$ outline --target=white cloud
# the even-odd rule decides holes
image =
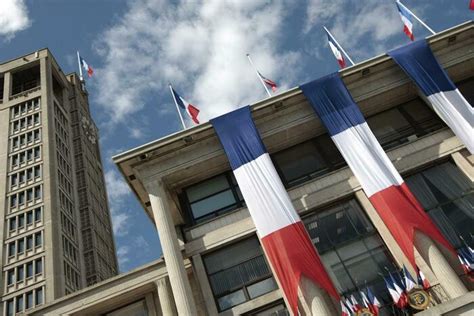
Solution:
[[[117,250],[117,257],[119,264],[120,268],[121,267],[129,262],[130,262],[130,247],[128,246],[120,246]]]
[[[297,65],[298,53],[290,51],[285,53],[279,52],[277,47],[284,19],[290,9],[281,2],[260,1],[181,1],[177,3],[157,0],[136,0],[129,3],[128,11],[109,29],[102,34],[95,46],[97,51],[104,59],[104,66],[96,71],[101,78],[96,87],[100,93],[97,100],[109,113],[113,113],[112,124],[128,119],[129,115],[143,109],[148,98],[153,95],[155,100],[160,96],[165,100],[170,100],[159,104],[160,108],[173,110],[174,106],[168,91],[167,83],[172,82],[177,90],[187,100],[198,106],[201,110],[200,118],[203,121],[263,98],[265,94],[247,60],[246,53],[251,53],[254,62],[264,75],[279,83],[283,91],[293,81],[298,69]]]
[[[404,35],[402,31],[403,27],[396,8],[394,1],[385,1],[373,0],[359,1],[337,0],[312,0],[308,3],[306,24],[304,29],[306,33],[317,28],[322,28],[322,25],[326,25],[341,45],[348,51],[349,55],[353,55],[357,56],[359,60],[367,58],[383,52],[390,48],[390,39],[397,36],[402,40]],[[319,49],[327,49],[327,47],[323,47]],[[326,42],[325,38],[320,40]]]
[[[21,31],[26,29],[31,26],[31,21],[28,16],[28,10],[23,0],[0,0],[0,37],[4,37],[8,40],[12,39],[15,35],[16,32]]]
[[[105,174],[105,178],[107,190],[109,201],[110,210],[112,219],[112,224],[114,232],[116,236],[122,236],[127,235],[130,228],[128,221],[130,217],[127,211],[126,202],[127,197],[129,197],[130,193],[130,189],[120,175],[115,169],[108,169]]]

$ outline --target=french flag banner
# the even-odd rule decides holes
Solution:
[[[341,51],[331,37],[327,32],[326,30],[328,41],[328,43],[332,52],[334,55],[341,69],[346,67],[346,63],[343,55]]]
[[[411,20],[411,13],[402,5],[397,1],[396,3],[400,17],[404,26],[404,32],[411,40],[412,41],[414,40],[413,29],[413,24]]]
[[[181,109],[185,110],[188,115],[192,120],[195,124],[199,124],[198,115],[200,111],[199,109],[184,99],[172,88],[171,89],[175,100],[178,105]]]
[[[223,147],[256,228],[263,247],[277,277],[287,300],[294,315],[297,315],[298,285],[302,274],[336,299],[340,298],[322,263],[305,229],[304,225],[295,210],[290,199],[264,146],[251,115],[251,109],[247,106],[211,120],[213,126]]]
[[[389,52],[388,53],[395,61],[414,82],[426,97],[435,111],[453,131],[465,145],[472,155],[474,153],[474,112],[473,108],[467,101],[456,87],[442,67],[437,61],[426,40],[420,40]]]
[[[361,185],[372,204],[409,260],[413,267],[415,267],[414,246],[414,233],[417,229],[454,252],[451,245],[443,236],[406,185],[370,129],[358,107],[354,101],[338,73],[335,73],[308,83],[300,87],[321,120],[328,130],[329,134]]]
[[[94,72],[91,66],[87,64],[87,63],[81,56],[80,58],[81,64],[84,70],[87,72],[88,76],[88,77],[92,77],[92,76]]]

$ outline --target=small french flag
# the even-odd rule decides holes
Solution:
[[[200,111],[199,109],[185,100],[180,96],[178,94],[173,88],[171,88],[174,98],[176,102],[179,107],[186,111],[189,116],[195,124],[199,124],[198,115]]]
[[[346,63],[342,53],[332,38],[326,30],[329,45],[331,50],[336,58],[341,69],[346,67]]]
[[[341,310],[341,315],[344,316],[351,316],[352,313],[351,312],[345,304],[341,301],[340,300]]]
[[[87,64],[87,63],[81,56],[80,59],[81,65],[86,72],[87,72],[88,76],[88,77],[92,77],[92,76],[94,72],[91,66]]]
[[[404,25],[404,31],[407,36],[413,41],[414,41],[413,28],[413,24],[411,20],[411,14],[398,0],[396,3],[400,17]]]
[[[429,282],[421,270],[417,267],[418,273],[418,283],[422,286],[424,290],[428,290],[431,286]]]
[[[261,73],[257,71],[258,74],[262,80],[266,85],[270,87],[273,92],[276,92],[277,88],[277,84],[273,81],[263,76]]]

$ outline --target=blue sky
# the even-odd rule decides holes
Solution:
[[[167,86],[170,81],[183,97],[200,108],[200,117],[203,121],[236,108],[265,98],[265,93],[246,58],[246,53],[250,53],[255,64],[262,74],[278,83],[281,91],[338,70],[338,66],[328,47],[322,25],[326,25],[356,63],[408,42],[394,4],[394,0],[312,0],[304,1],[216,0],[204,1],[126,0],[0,0],[0,62],[46,47],[50,48],[65,73],[77,71],[76,49],[95,70],[95,75],[87,81],[91,108],[101,133],[101,146],[120,266],[120,270],[124,272],[156,259],[162,254],[155,229],[126,185],[111,160],[113,155],[177,131],[181,126]],[[474,11],[468,11],[468,0],[438,0],[424,1],[407,0],[403,2],[437,32],[471,19]],[[425,37],[429,33],[415,21],[415,38]]]

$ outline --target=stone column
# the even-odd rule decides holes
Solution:
[[[196,315],[197,313],[188,277],[184,266],[183,257],[180,249],[178,243],[177,235],[172,217],[171,218],[170,209],[166,192],[162,181],[158,179],[145,183],[148,192],[155,223],[159,236],[173,294],[177,309],[179,315],[187,316]]]
[[[162,313],[163,316],[168,316],[168,315],[172,316],[177,315],[176,307],[175,306],[170,287],[168,277],[159,278],[156,282],[158,294],[159,299]]]
[[[440,284],[452,300],[469,292],[468,291],[452,267],[433,241],[422,233],[415,231],[415,245],[423,259],[426,261],[437,278]]]
[[[2,96],[3,100],[3,104],[6,104],[9,100],[10,94],[11,96],[12,84],[12,79],[11,72],[8,72],[4,73],[4,81],[3,94]]]
[[[329,295],[323,290],[317,286],[310,280],[303,276],[302,276],[300,281],[299,292],[299,302],[300,314],[310,316],[310,315],[327,316],[337,315],[340,313],[336,309]]]

